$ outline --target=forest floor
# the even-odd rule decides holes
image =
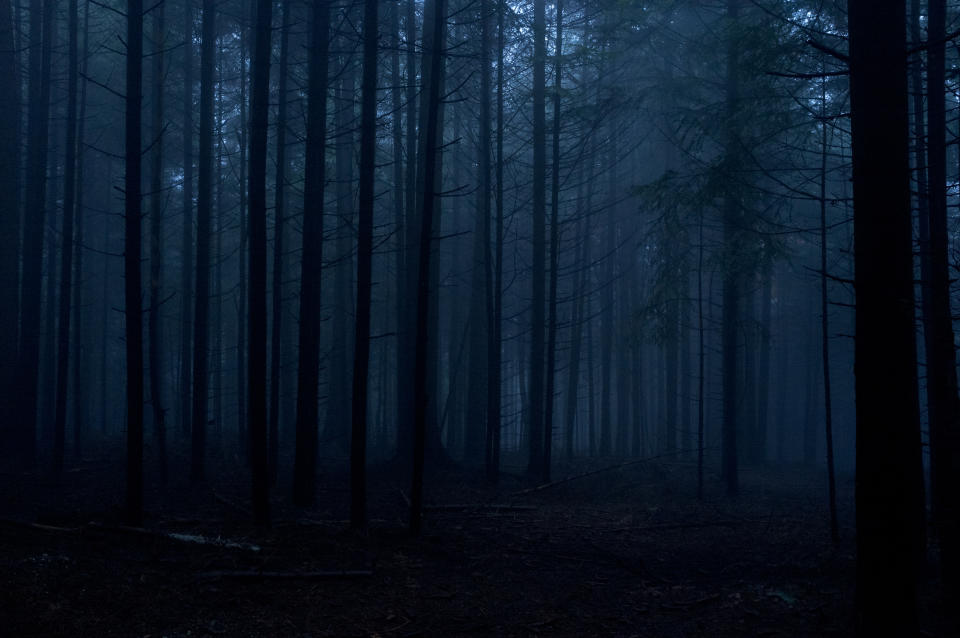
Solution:
[[[726,499],[714,473],[706,474],[704,499],[696,499],[695,464],[651,461],[603,471],[543,489],[520,494],[534,484],[508,474],[496,490],[456,472],[430,477],[424,533],[417,539],[405,533],[406,493],[385,476],[370,472],[370,533],[361,536],[346,531],[348,494],[345,474],[333,471],[321,478],[316,508],[294,509],[284,488],[274,490],[273,528],[263,533],[249,524],[246,483],[221,482],[201,488],[188,487],[184,475],[171,475],[169,488],[148,490],[145,529],[123,528],[117,504],[122,496],[122,470],[115,462],[88,463],[68,473],[62,486],[27,475],[6,474],[0,478],[0,636],[304,636],[643,636],[668,638],[686,636],[850,636],[853,632],[853,484],[850,476],[839,479],[842,542],[830,542],[824,475],[797,467],[743,471],[740,497]],[[933,588],[923,597],[925,635],[946,637]],[[556,469],[558,479],[617,463],[599,461]]]

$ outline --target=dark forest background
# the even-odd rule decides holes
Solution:
[[[941,0],[902,2],[530,0],[273,1],[269,0],[6,0],[0,3],[0,451],[3,469],[69,484],[69,470],[97,457],[115,459],[116,493],[130,527],[150,519],[154,491],[244,477],[252,519],[265,529],[277,503],[313,507],[323,484],[349,484],[350,527],[369,528],[368,474],[402,484],[412,532],[422,529],[424,483],[443,471],[497,487],[506,475],[539,487],[583,471],[665,459],[684,463],[694,499],[715,484],[736,498],[743,473],[774,467],[821,474],[826,534],[840,540],[836,480],[855,474],[859,627],[910,632],[917,622],[915,582],[929,551],[953,582],[959,550],[955,486],[960,468],[960,420],[953,322],[958,176],[958,8]]]

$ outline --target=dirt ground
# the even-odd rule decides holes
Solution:
[[[195,489],[174,473],[166,490],[151,487],[144,530],[123,529],[117,507],[122,491],[122,468],[103,460],[69,471],[61,487],[34,475],[3,475],[0,490],[0,636],[365,636],[640,636],[669,638],[687,636],[850,636],[853,632],[853,487],[851,477],[841,477],[839,488],[842,540],[837,546],[829,540],[824,475],[797,468],[744,470],[742,495],[734,501],[723,496],[717,476],[707,473],[705,498],[697,501],[694,464],[652,461],[604,471],[538,491],[516,494],[533,485],[507,475],[496,491],[457,472],[431,477],[424,534],[414,540],[405,531],[405,489],[372,471],[369,534],[347,532],[347,488],[342,468],[321,477],[317,507],[305,511],[291,506],[284,476],[274,492],[274,526],[265,533],[252,528],[246,508],[246,484],[223,481]],[[925,594],[925,635],[945,636],[933,589]],[[559,478],[614,464],[610,460],[557,468]]]

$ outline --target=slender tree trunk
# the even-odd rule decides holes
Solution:
[[[533,184],[532,207],[532,284],[530,379],[530,409],[529,432],[530,436],[528,473],[534,476],[542,476],[544,469],[544,357],[546,238],[545,226],[546,222],[545,197],[546,179],[545,80],[546,39],[545,0],[533,0],[533,34],[534,42],[533,65]]]
[[[20,322],[21,329],[18,362],[19,389],[17,393],[20,403],[18,412],[19,436],[18,455],[24,467],[35,466],[37,451],[37,414],[40,350],[43,247],[46,212],[47,158],[49,130],[51,46],[55,0],[30,0],[30,69],[28,89],[27,160],[21,271],[20,307],[21,311]]]
[[[267,426],[267,275],[266,190],[267,146],[269,111],[271,40],[273,0],[257,0],[251,86],[250,156],[249,179],[249,282],[250,288],[249,311],[249,343],[248,370],[249,394],[248,419],[254,520],[259,526],[269,525],[269,482]]]
[[[563,1],[556,0],[556,20],[555,65],[552,160],[550,239],[550,271],[548,305],[546,384],[545,394],[542,481],[550,482],[552,452],[555,381],[557,326],[557,295],[559,259],[559,221],[560,165],[561,158],[560,149],[562,70]]]
[[[127,415],[126,524],[138,527],[142,522],[143,497],[143,402],[144,398],[143,369],[141,278],[141,129],[142,56],[143,40],[142,34],[143,10],[142,0],[129,0],[127,10],[127,26],[125,142],[125,223],[124,259],[125,319],[127,377],[126,388]]]
[[[194,57],[193,38],[194,16],[194,0],[183,0],[183,65],[184,81],[183,104],[183,167],[182,208],[183,215],[181,244],[182,256],[180,291],[181,300],[180,315],[180,325],[179,414],[181,433],[185,440],[191,433],[191,402],[192,342],[191,335],[193,330],[191,296],[192,291],[191,280],[193,273],[193,178],[194,174],[193,159],[193,95]]]
[[[54,429],[53,472],[58,478],[63,471],[67,414],[67,396],[69,373],[72,278],[73,271],[74,223],[76,215],[77,121],[78,85],[78,38],[79,32],[77,0],[68,0],[68,75],[63,198],[63,223],[61,237],[61,274],[59,284],[59,313],[57,346],[56,391]]]
[[[421,147],[418,183],[422,184],[418,270],[417,281],[414,390],[414,436],[411,497],[410,528],[412,533],[419,534],[422,524],[422,499],[425,451],[427,434],[428,384],[428,314],[430,298],[431,242],[434,226],[434,209],[436,202],[436,166],[439,143],[440,86],[442,77],[444,29],[446,17],[446,0],[429,0],[425,11],[425,33],[423,49],[423,62],[425,95],[424,126],[421,130]]]
[[[153,68],[151,108],[152,112],[151,184],[150,205],[150,304],[148,320],[149,346],[150,401],[152,406],[154,433],[157,449],[161,482],[165,483],[167,474],[166,459],[166,413],[163,383],[165,369],[163,353],[163,333],[161,323],[162,286],[164,269],[163,256],[163,158],[164,96],[164,49],[166,45],[165,30],[165,5],[161,4],[153,9]]]
[[[239,102],[240,119],[239,142],[239,217],[238,282],[236,290],[237,331],[236,360],[237,428],[237,447],[241,457],[249,464],[250,458],[248,423],[248,380],[245,375],[247,354],[248,318],[247,296],[248,288],[248,267],[247,258],[249,201],[247,184],[248,156],[248,130],[249,126],[247,104],[247,75],[244,71],[249,47],[249,28],[250,10],[256,11],[256,0],[250,0],[250,4],[241,3],[241,15],[239,19],[241,64]]]
[[[705,389],[705,340],[703,282],[704,241],[703,237],[704,213],[700,209],[698,219],[697,270],[697,302],[698,332],[698,373],[697,422],[697,477],[698,481],[697,494],[699,499],[703,498],[704,443]]]
[[[496,179],[495,201],[496,205],[496,220],[493,239],[495,246],[492,276],[487,277],[492,289],[490,297],[491,314],[488,350],[488,389],[486,455],[486,475],[489,482],[496,484],[499,478],[501,435],[502,341],[502,303],[503,239],[504,206],[503,195],[503,171],[504,79],[503,75],[504,53],[504,0],[499,0],[496,5],[498,42],[497,82]],[[489,44],[489,25],[484,31]],[[489,64],[483,68],[489,74]],[[489,49],[488,45],[483,47],[484,52]]]
[[[304,196],[303,243],[301,266],[299,357],[296,414],[296,440],[293,495],[296,505],[309,506],[314,501],[318,422],[319,346],[321,286],[321,272],[323,252],[323,224],[325,184],[325,156],[329,35],[329,2],[325,0],[314,3],[311,27],[312,39],[309,69],[307,134]]]
[[[850,76],[854,204],[854,236],[856,303],[856,334],[855,349],[857,416],[856,518],[857,528],[857,631],[860,636],[917,635],[916,585],[917,565],[923,507],[916,367],[910,203],[905,25],[905,6],[903,0],[879,4],[865,0],[849,0]]]
[[[78,248],[74,262],[74,276],[76,283],[74,294],[74,352],[72,356],[73,368],[72,373],[74,390],[73,395],[74,420],[73,427],[73,456],[79,462],[82,458],[82,447],[87,417],[89,413],[87,391],[89,381],[85,373],[87,367],[84,329],[86,325],[84,318],[83,276],[84,272],[83,259],[85,208],[84,194],[86,190],[84,179],[84,149],[87,97],[87,81],[83,78],[81,86],[78,122],[77,145],[78,150],[76,207],[77,215],[76,244]],[[81,54],[82,68],[81,77],[86,75],[88,53],[90,6],[86,3],[84,13],[83,36],[83,48]]]
[[[831,383],[830,379],[829,314],[827,259],[828,254],[827,237],[826,195],[828,140],[828,126],[825,118],[826,98],[826,82],[823,81],[821,91],[821,115],[824,119],[821,124],[821,147],[822,145],[820,180],[820,279],[822,366],[824,397],[824,412],[826,456],[828,473],[828,492],[831,536],[834,542],[839,541],[834,463]]]
[[[0,388],[15,388],[18,377],[17,361],[18,331],[20,302],[18,293],[21,251],[20,245],[21,82],[15,81],[0,93]],[[16,25],[13,19],[10,2],[3,0],[0,4],[0,76],[10,78],[19,77],[15,38]],[[23,426],[15,419],[4,419],[0,429],[0,459],[6,462],[13,462],[23,450]],[[11,391],[0,392],[0,414],[16,415],[18,394]]]
[[[727,75],[725,84],[726,116],[726,138],[725,161],[728,184],[723,203],[723,225],[724,259],[722,305],[722,354],[723,402],[722,448],[722,472],[728,496],[736,496],[739,490],[738,460],[737,367],[737,355],[740,284],[740,275],[737,264],[738,244],[738,231],[741,217],[740,206],[731,173],[737,168],[738,158],[736,121],[739,98],[738,58],[739,54],[736,34],[730,32],[727,37]],[[728,0],[727,13],[729,28],[733,29],[737,25],[739,0]]]
[[[191,481],[196,482],[204,480],[208,407],[208,367],[209,363],[208,340],[209,287],[210,271],[210,238],[212,183],[213,87],[213,77],[215,34],[215,0],[203,0],[201,47],[200,125],[199,138],[197,217],[197,252],[194,313],[193,366],[192,375],[193,383],[192,412]]]
[[[364,530],[367,524],[366,507],[366,453],[369,371],[373,233],[373,220],[375,191],[377,72],[378,0],[366,0],[364,6],[363,37],[363,60],[359,189],[358,214],[356,325],[354,348],[351,423],[351,528]]]
[[[269,471],[271,483],[276,481],[279,456],[279,429],[281,368],[283,356],[282,340],[284,289],[283,283],[285,246],[284,242],[286,206],[286,172],[287,168],[286,143],[288,103],[287,94],[289,43],[289,34],[291,21],[290,0],[281,0],[282,18],[279,67],[278,72],[278,109],[276,127],[276,161],[274,223],[274,243],[272,285],[272,313],[270,369],[269,460]]]

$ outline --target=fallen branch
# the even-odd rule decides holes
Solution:
[[[171,532],[156,531],[143,528],[126,526],[117,526],[109,527],[94,523],[89,523],[86,528],[103,533],[115,533],[126,534],[156,539],[162,539],[191,544],[245,550],[255,552],[261,551],[260,545],[220,538],[210,538],[199,535]]]
[[[247,570],[219,570],[197,573],[197,579],[208,580],[228,579],[237,580],[314,580],[368,577],[373,575],[372,570],[326,570],[297,572],[299,571],[269,571]]]

